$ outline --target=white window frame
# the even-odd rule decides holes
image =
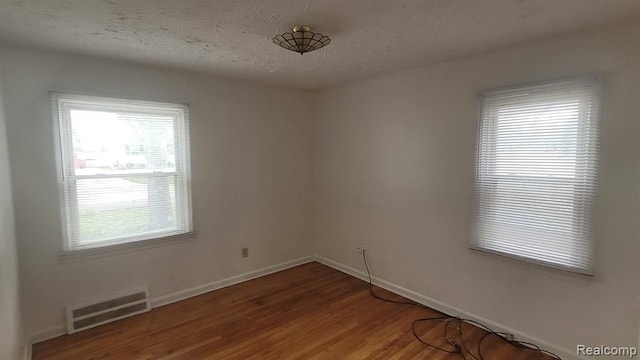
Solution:
[[[57,168],[58,172],[62,227],[63,231],[63,254],[81,253],[90,251],[119,248],[166,242],[170,240],[194,235],[191,187],[190,138],[190,129],[188,105],[184,104],[102,97],[62,92],[50,92],[53,114],[55,134]],[[74,170],[73,141],[70,110],[94,110],[138,112],[156,115],[170,115],[175,118],[174,131],[177,141],[175,145],[175,171],[166,171],[154,173],[138,172],[111,174],[76,175]],[[78,242],[79,237],[77,233],[79,217],[77,208],[78,204],[76,188],[76,180],[87,179],[100,179],[130,177],[172,176],[176,176],[176,203],[180,204],[184,227],[174,231],[162,231],[115,238],[83,245]]]
[[[592,208],[595,195],[598,169],[599,128],[601,99],[600,94],[600,81],[598,77],[592,76],[521,85],[485,91],[481,95],[482,100],[478,133],[478,142],[475,171],[475,184],[476,192],[474,220],[470,245],[471,249],[503,256],[562,270],[592,276],[593,272],[594,242],[592,224]],[[588,250],[580,255],[589,257],[582,266],[569,266],[551,261],[547,258],[523,256],[519,255],[517,249],[497,250],[484,246],[479,237],[479,227],[482,222],[480,192],[487,189],[488,184],[482,185],[480,179],[487,173],[494,171],[496,159],[489,156],[480,148],[484,146],[495,146],[497,135],[495,131],[495,123],[488,124],[488,122],[497,122],[497,111],[493,110],[487,111],[487,97],[498,95],[505,93],[516,98],[520,96],[524,97],[520,104],[530,102],[526,97],[527,93],[544,92],[547,87],[567,86],[568,89],[583,87],[588,88],[591,107],[588,118],[579,117],[577,145],[582,146],[583,152],[576,152],[576,168],[581,165],[588,173],[581,173],[582,181],[577,175],[573,185],[590,187],[591,191],[586,190],[588,196],[580,201],[574,196],[573,204],[579,208],[573,210],[574,223],[587,224],[588,228],[582,239],[584,245]],[[584,104],[581,104],[581,112],[585,111]],[[501,246],[508,248],[506,242]],[[500,177],[493,172],[493,177]],[[583,136],[588,136],[588,142]]]

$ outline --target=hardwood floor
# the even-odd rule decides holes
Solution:
[[[460,354],[447,354],[430,349],[416,340],[410,330],[413,319],[439,315],[435,311],[382,302],[370,296],[367,283],[318,263],[314,262],[155,309],[150,312],[72,335],[67,335],[33,345],[33,359],[121,359],[134,360],[163,359],[436,359],[463,359]],[[494,338],[486,338],[481,349],[485,359],[526,360],[541,359],[537,352],[520,349]],[[417,331],[425,340],[443,347],[448,346],[442,339],[445,323],[420,324]],[[485,333],[477,327],[464,325],[465,342],[475,355],[476,342]],[[403,299],[396,295],[376,288],[376,292],[386,297]]]

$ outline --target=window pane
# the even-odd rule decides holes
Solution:
[[[171,115],[153,114],[137,114],[118,112],[70,109],[70,113],[73,143],[74,171],[76,175],[115,174],[147,172],[174,172],[176,167],[175,149],[176,145],[174,129],[175,117]]]
[[[495,174],[514,175],[575,177],[575,168],[579,113],[580,102],[576,101],[568,102],[547,102],[501,107],[497,113],[496,152],[496,165]]]
[[[476,221],[471,245],[476,248],[575,271],[590,272],[592,252],[591,200],[594,194],[597,159],[597,131],[598,101],[594,79],[578,79],[488,92],[483,97],[482,121],[479,135],[476,180]]]
[[[126,237],[133,237],[151,233],[179,231],[183,226],[177,207],[175,185],[177,177],[173,175],[148,177],[142,176],[99,179],[82,179],[76,181],[77,197],[78,227],[78,241],[83,245]]]
[[[62,166],[66,230],[65,249],[72,250],[111,245],[175,235],[192,231],[191,211],[188,110],[186,105],[66,94],[52,94],[53,98],[57,103],[60,143],[59,154]]]

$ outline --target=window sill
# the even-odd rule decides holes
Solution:
[[[588,271],[583,269],[568,267],[566,267],[552,263],[537,260],[519,256],[499,251],[496,251],[474,246],[468,247],[472,252],[494,256],[535,266],[540,268],[549,270],[560,271],[566,274],[587,278],[591,278],[594,276],[592,271]]]
[[[197,232],[189,232],[181,234],[138,241],[120,244],[109,245],[92,248],[64,251],[58,255],[58,260],[62,262],[68,262],[79,261],[107,256],[133,252],[164,246],[191,241],[197,238]]]

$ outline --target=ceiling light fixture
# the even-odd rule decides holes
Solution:
[[[273,38],[274,43],[288,50],[302,54],[319,49],[329,44],[331,40],[328,36],[310,31],[310,28],[306,26],[295,26],[292,30],[292,32],[288,32],[278,35]]]

